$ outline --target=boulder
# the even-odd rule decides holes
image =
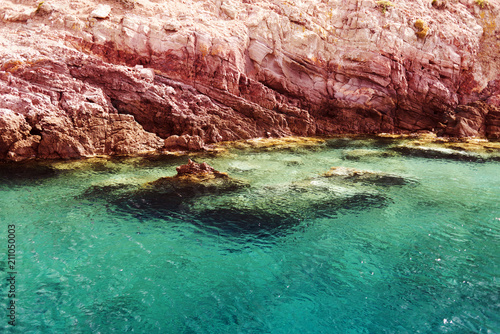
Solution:
[[[8,10],[4,12],[3,19],[4,21],[13,22],[25,22],[31,18],[35,14],[35,10],[30,8],[28,9],[24,9],[16,8],[18,9]]]
[[[17,113],[9,109],[0,108],[0,157],[6,155],[11,149],[14,144],[23,140],[28,136],[31,129],[24,116]]]
[[[360,183],[376,185],[383,186],[390,186],[414,184],[415,182],[401,176],[397,175],[380,172],[369,171],[363,170],[358,170],[353,168],[343,167],[333,167],[327,172],[321,176],[329,179],[333,179],[344,182]]]
[[[108,5],[99,4],[95,9],[91,12],[90,17],[101,19],[104,19],[108,17],[111,11],[111,7]]]
[[[393,147],[391,149],[403,155],[425,158],[438,159],[446,159],[464,161],[469,161],[482,162],[489,159],[487,156],[477,153],[473,152],[469,152],[461,150],[457,150],[452,148],[426,145],[412,145],[411,143],[407,143]]]
[[[189,197],[208,194],[213,195],[228,192],[235,191],[248,186],[247,182],[229,177],[228,174],[217,171],[206,163],[197,163],[189,159],[188,163],[177,167],[177,175],[170,177],[164,177],[147,184],[147,188],[152,191],[164,194],[171,194],[183,197]]]

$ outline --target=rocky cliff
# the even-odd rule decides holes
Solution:
[[[368,0],[172,0],[57,1],[3,0],[0,9],[0,159],[19,160],[34,158],[74,158],[99,154],[131,154],[167,150],[198,150],[211,143],[228,140],[295,135],[310,136],[343,133],[402,133],[428,131],[450,136],[500,137],[500,4],[495,0],[413,0],[376,1]]]

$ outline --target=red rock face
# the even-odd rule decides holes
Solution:
[[[155,150],[163,147],[163,141],[154,134],[145,132],[141,125],[137,123],[132,115],[120,114],[113,108],[110,98],[98,87],[74,79],[70,73],[71,65],[58,61],[44,59],[31,63],[21,63],[10,69],[0,82],[0,92],[3,98],[0,104],[3,109],[0,125],[2,136],[0,143],[0,155],[11,160],[22,160],[28,158],[75,158],[98,154],[124,154]]]
[[[429,131],[442,135],[458,137],[476,136],[500,138],[500,49],[493,46],[497,41],[499,4],[491,3],[486,10],[462,0],[453,5],[421,6],[410,0],[402,0],[385,12],[369,1],[345,0],[341,2],[292,4],[269,0],[253,3],[224,2],[219,8],[207,1],[160,4],[142,3],[136,8],[113,7],[109,15],[99,19],[64,1],[36,13],[27,6],[10,3],[7,10],[0,11],[2,34],[0,38],[0,159],[20,160],[32,158],[75,158],[100,154],[135,154],[168,150],[202,150],[207,144],[231,140],[266,137],[331,135],[341,133],[403,133]],[[417,19],[425,20],[425,34],[414,27]]]

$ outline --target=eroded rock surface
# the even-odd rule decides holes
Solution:
[[[234,0],[110,1],[105,6],[96,1],[44,1],[41,5],[27,0],[4,0],[0,9],[0,159],[22,160],[32,158],[74,158],[93,155],[134,154],[167,150],[201,150],[208,144],[231,140],[268,137],[328,135],[338,133],[403,133],[425,131],[451,136],[500,137],[500,48],[498,42],[500,31],[500,6],[496,0],[481,8],[472,0],[427,1],[421,0],[400,0],[385,9],[370,0],[287,1],[269,0]]]
[[[179,197],[190,197],[207,194],[218,194],[230,191],[234,191],[249,186],[244,181],[231,178],[225,173],[219,172],[206,163],[199,163],[189,160],[188,164],[177,167],[177,175],[170,177],[164,177],[148,184],[147,188],[153,192],[164,194],[173,195]]]
[[[330,178],[345,182],[362,183],[385,186],[406,185],[416,183],[413,181],[405,178],[401,176],[379,172],[368,171],[345,167],[332,167],[329,171],[321,175],[326,178]]]

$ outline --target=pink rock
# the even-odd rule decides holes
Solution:
[[[483,19],[474,8],[460,3],[444,8],[418,4],[411,0],[401,0],[384,14],[370,1],[348,0],[324,3],[307,0],[294,4],[269,1],[251,2],[226,1],[219,7],[193,0],[172,4],[168,2],[146,2],[126,8],[114,8],[110,20],[80,19],[100,4],[93,0],[82,5],[58,4],[58,9],[44,15],[29,15],[29,24],[14,21],[14,13],[31,13],[36,8],[9,3],[0,12],[0,108],[10,111],[0,113],[0,159],[47,158],[74,158],[99,154],[135,154],[168,150],[201,150],[208,144],[221,141],[264,137],[329,135],[340,133],[420,132],[430,131],[451,136],[477,136],[500,137],[496,108],[500,103],[500,68],[494,61],[500,57],[500,49],[493,47],[500,32],[500,26],[490,25],[500,14],[500,4],[491,1]],[[413,23],[421,17],[430,25],[425,39],[417,38]],[[98,18],[108,18],[109,6],[102,5]],[[486,101],[487,106],[478,106],[477,101]]]
[[[206,163],[205,162],[200,164],[195,162],[190,159],[189,158],[188,163],[189,164],[183,165],[182,165],[176,168],[177,174],[178,176],[190,174],[192,175],[203,174],[209,174],[220,173]]]

